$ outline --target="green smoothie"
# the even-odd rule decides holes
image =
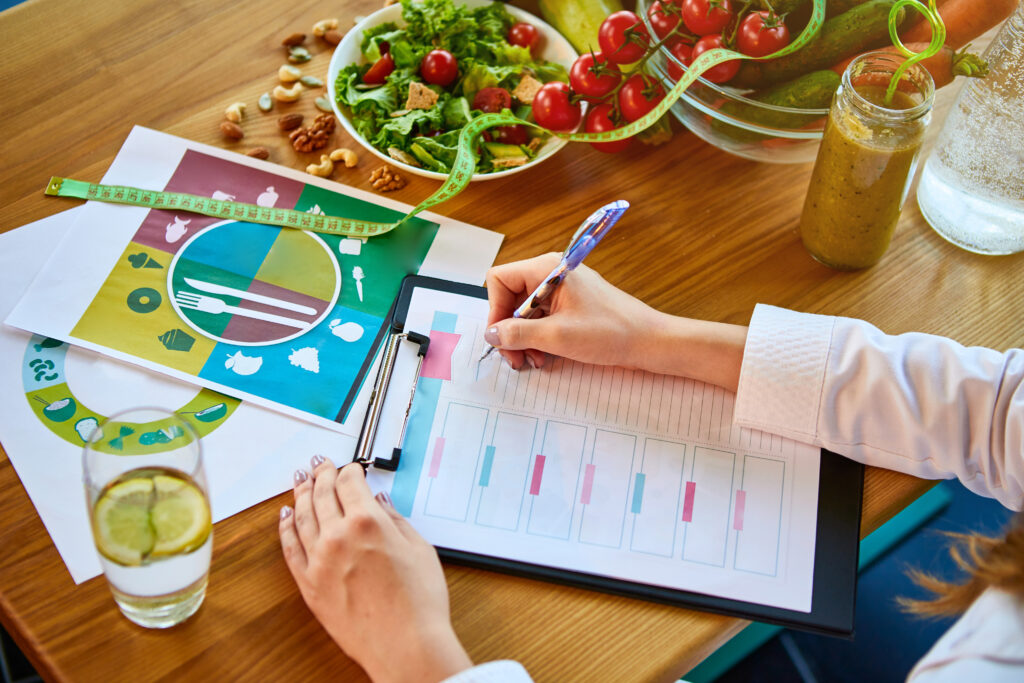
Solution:
[[[866,268],[878,262],[888,247],[899,217],[923,138],[924,125],[874,120],[854,108],[838,108],[833,106],[826,126],[800,221],[800,232],[804,245],[817,260],[830,267],[843,270]],[[872,105],[898,111],[913,109],[920,102],[904,92],[896,91],[892,103],[884,104],[885,85],[857,85],[855,89],[857,94]]]

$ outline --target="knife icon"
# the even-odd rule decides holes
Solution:
[[[306,315],[317,315],[317,310],[311,307],[225,286],[189,278],[184,278],[185,283],[198,290],[214,294],[227,295],[295,312]]]

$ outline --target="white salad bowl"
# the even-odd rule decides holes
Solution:
[[[428,170],[398,161],[374,147],[356,131],[343,107],[337,103],[335,82],[339,73],[346,65],[363,62],[360,46],[364,30],[388,22],[393,22],[404,27],[401,4],[394,4],[376,11],[350,29],[335,49],[328,69],[327,80],[328,96],[334,111],[344,129],[372,154],[398,169],[422,176],[442,180],[448,178],[447,174]],[[560,64],[568,71],[578,55],[568,41],[554,28],[533,14],[506,4],[505,9],[519,21],[530,23],[538,29],[541,37],[541,48],[538,58]],[[566,140],[551,136],[537,152],[536,158],[524,165],[490,173],[475,173],[471,180],[484,180],[502,178],[533,167],[551,156],[566,144]],[[471,8],[490,4],[488,0],[463,0],[462,4]]]

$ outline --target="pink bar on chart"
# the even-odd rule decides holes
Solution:
[[[538,454],[535,460],[535,464],[532,476],[529,494],[534,496],[539,495],[541,482],[543,473],[546,456]]]
[[[445,443],[444,437],[438,436],[435,441],[435,445],[428,472],[428,477],[432,478],[436,478],[438,474]]]
[[[734,522],[733,526],[734,530],[741,531],[743,530],[746,491],[738,490],[736,496],[734,518]]]
[[[462,335],[442,331],[430,330],[430,342],[421,371],[421,377],[447,380],[451,380],[451,362],[453,353]]]
[[[581,504],[586,505],[590,504],[594,475],[596,467],[592,464],[587,464],[585,470],[582,492],[581,493]]]
[[[695,488],[695,482],[691,481],[686,482],[684,498],[682,518],[681,521],[686,522],[692,522]]]

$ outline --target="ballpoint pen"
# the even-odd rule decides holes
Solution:
[[[538,312],[542,303],[547,300],[566,276],[580,264],[629,207],[629,203],[623,200],[617,200],[602,207],[593,213],[580,225],[563,254],[560,263],[541,283],[536,289],[513,313],[513,317],[528,319],[534,317]],[[483,361],[497,348],[489,345],[477,362]]]

